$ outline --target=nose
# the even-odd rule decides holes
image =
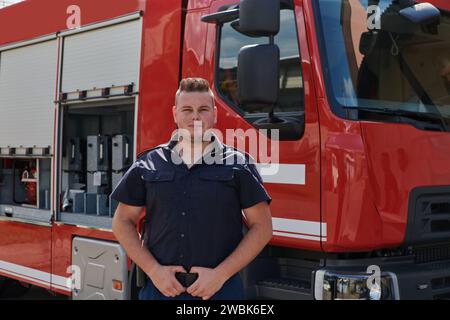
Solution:
[[[192,120],[195,121],[201,120],[200,115],[200,113],[196,111],[194,111],[192,115]]]

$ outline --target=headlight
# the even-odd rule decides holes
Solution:
[[[398,281],[394,273],[382,273],[377,281],[372,281],[373,277],[371,274],[363,273],[342,272],[323,270],[317,270],[315,277],[315,289],[314,294],[316,300],[395,300],[399,299]]]

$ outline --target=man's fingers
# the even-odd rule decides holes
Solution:
[[[190,273],[195,273],[199,274],[201,270],[199,270],[201,269],[197,267],[193,267],[190,269]]]
[[[179,295],[178,290],[174,288],[172,288],[168,290],[171,297],[175,297]]]
[[[185,271],[184,267],[180,266],[174,266],[173,268],[172,266],[172,270],[175,274],[175,272],[182,272],[186,273],[186,269]]]
[[[197,279],[191,286],[187,288],[187,292],[191,294],[196,290],[198,289],[199,285],[199,279]]]
[[[191,288],[189,293],[193,296],[198,296],[199,290],[199,286],[196,286]]]
[[[204,295],[204,291],[206,290],[200,286],[199,286],[193,290],[192,294],[191,294],[192,296],[201,297]]]
[[[174,287],[178,294],[180,294],[186,291],[186,289],[178,282],[179,281],[175,279],[174,283],[173,284]]]
[[[169,297],[174,297],[172,293],[169,291],[165,291],[167,292],[163,292],[164,296]]]

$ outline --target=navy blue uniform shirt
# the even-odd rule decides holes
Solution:
[[[161,265],[182,265],[188,272],[192,266],[214,268],[233,252],[243,238],[242,227],[243,227],[242,210],[264,201],[270,203],[271,199],[263,186],[261,177],[247,155],[216,140],[213,149],[210,153],[205,153],[201,161],[189,168],[181,159],[175,149],[177,141],[172,140],[143,154],[126,173],[111,195],[115,200],[131,206],[145,206],[148,236],[147,247]],[[211,163],[211,158],[222,159],[221,163]]]

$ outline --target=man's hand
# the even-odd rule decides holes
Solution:
[[[187,290],[188,293],[195,297],[200,297],[204,300],[208,300],[217,292],[221,289],[226,280],[226,278],[222,275],[215,269],[204,268],[200,267],[193,267],[190,269],[190,273],[198,273],[198,278]]]
[[[186,290],[178,281],[175,276],[175,272],[187,272],[182,266],[163,266],[159,265],[154,268],[149,276],[155,286],[164,296],[169,297],[175,297],[186,291]]]

